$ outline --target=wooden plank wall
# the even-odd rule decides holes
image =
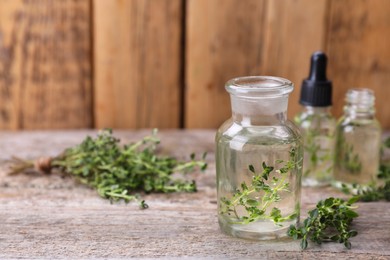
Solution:
[[[0,129],[35,129],[58,128],[79,128],[92,127],[92,114],[91,55],[91,44],[90,3],[86,1],[78,1],[66,0],[62,1],[2,0],[0,4]]]
[[[384,128],[390,129],[390,103],[388,99],[390,98],[390,1],[384,0],[345,0],[341,1],[333,1],[331,5],[330,16],[329,35],[327,41],[327,50],[330,56],[330,73],[334,82],[335,87],[334,92],[334,109],[338,115],[341,113],[344,101],[342,97],[344,96],[348,88],[355,87],[364,87],[373,89],[376,95],[376,110],[378,118]]]
[[[106,127],[119,128],[216,128],[230,116],[229,96],[224,89],[224,83],[230,78],[247,75],[273,75],[288,78],[297,85],[290,99],[289,112],[290,118],[300,110],[298,100],[301,81],[307,76],[311,52],[324,49],[329,55],[329,77],[334,81],[334,115],[341,116],[346,90],[352,87],[368,87],[375,91],[377,99],[377,115],[383,126],[390,130],[390,103],[385,100],[390,94],[390,0],[244,0],[77,0],[1,0],[0,5],[0,129],[42,129]]]
[[[229,97],[224,88],[224,83],[229,79],[241,75],[254,75],[259,74],[262,68],[262,56],[264,33],[263,28],[265,5],[265,1],[252,0],[242,1],[237,5],[237,0],[188,0],[187,4],[186,51],[186,79],[185,84],[186,88],[185,103],[185,127],[191,128],[218,127],[225,120],[230,117],[230,102]]]
[[[96,127],[135,128],[155,127],[164,128],[178,128],[180,123],[181,87],[182,50],[181,41],[183,8],[181,0],[157,0],[107,1],[106,0],[94,1],[94,69],[95,103],[94,112]]]

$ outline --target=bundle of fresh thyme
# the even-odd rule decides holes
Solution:
[[[127,202],[133,200],[139,201],[141,209],[149,207],[136,193],[142,191],[147,193],[158,192],[168,193],[169,192],[192,192],[196,191],[196,186],[195,181],[188,181],[173,176],[174,173],[187,173],[193,171],[197,166],[202,170],[206,169],[207,165],[204,160],[206,155],[205,153],[201,160],[195,160],[195,155],[191,154],[191,161],[187,162],[181,162],[172,157],[160,156],[156,154],[156,146],[160,142],[156,135],[156,130],[149,136],[145,137],[140,141],[123,146],[119,145],[120,140],[114,137],[111,130],[105,130],[100,132],[96,138],[87,137],[82,143],[73,147],[67,149],[61,154],[54,158],[39,159],[35,161],[28,161],[17,158],[14,158],[10,173],[14,174],[31,170],[35,165],[35,170],[49,172],[54,168],[59,169],[60,171],[75,177],[80,182],[96,189],[99,195],[112,201],[123,200]]]

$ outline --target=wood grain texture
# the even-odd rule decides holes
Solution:
[[[327,243],[317,246],[310,244],[308,250],[300,251],[299,242],[286,239],[275,241],[252,241],[233,238],[222,233],[219,229],[217,221],[214,151],[214,131],[204,130],[190,131],[160,131],[161,143],[160,152],[181,157],[192,152],[200,153],[208,151],[209,169],[203,174],[196,173],[187,177],[195,179],[200,190],[196,193],[165,194],[143,195],[151,207],[146,210],[139,210],[135,204],[112,204],[98,197],[96,192],[76,183],[71,179],[53,175],[15,176],[11,177],[6,175],[4,161],[0,168],[0,217],[1,221],[0,244],[0,258],[5,259],[25,258],[32,259],[51,259],[55,258],[76,259],[120,259],[132,257],[141,258],[161,257],[170,259],[188,257],[199,259],[348,259],[390,259],[390,238],[388,230],[390,217],[390,209],[387,202],[359,203],[358,211],[360,215],[354,222],[353,227],[360,233],[352,239],[352,250],[346,250],[341,244]],[[0,135],[0,145],[5,148],[0,151],[1,161],[15,154],[29,158],[46,155],[56,155],[65,148],[78,143],[87,135],[95,135],[93,131],[64,131],[60,132],[27,132],[17,133],[5,132]],[[313,207],[318,200],[330,196],[343,196],[329,187],[320,189],[303,189],[302,200],[302,213]],[[150,131],[115,131],[114,133],[124,141],[135,141]]]
[[[300,92],[302,80],[308,76],[310,63],[310,58],[313,52],[320,50],[324,50],[326,41],[327,23],[329,0],[323,0],[316,1],[306,0],[298,0],[276,1],[269,0],[267,6],[265,29],[266,32],[264,54],[264,69],[261,74],[267,75],[280,76],[288,79],[294,83],[295,88],[290,96],[289,101],[288,115],[291,120],[301,109],[299,102]]]
[[[376,97],[377,116],[384,128],[390,129],[390,103],[388,99],[390,95],[390,18],[390,1],[384,0],[359,0],[355,1],[349,0],[343,1],[331,1],[330,20],[327,47],[330,58],[330,74],[334,83],[334,108],[336,115],[341,115],[345,94],[349,88],[358,87],[364,87],[374,90]]]
[[[90,22],[90,4],[88,0],[74,1],[69,0],[61,1],[40,1],[2,0],[0,6],[0,128],[5,129],[77,128],[92,127],[91,104],[91,55]]]
[[[324,48],[326,33],[326,23],[328,4],[327,0],[316,1],[304,0],[290,0],[288,1],[263,1],[251,2],[247,1],[242,5],[236,5],[234,1],[190,1],[188,6],[186,88],[186,127],[217,127],[230,116],[230,104],[228,95],[223,88],[226,81],[233,77],[251,75],[268,75],[284,77],[294,82],[296,87],[290,99],[289,116],[295,115],[300,109],[298,101],[301,81],[308,75],[310,56],[313,52]]]
[[[284,77],[293,81],[296,87],[290,98],[289,107],[289,119],[301,109],[298,102],[301,82],[308,75],[310,54],[315,50],[324,49],[329,55],[329,77],[334,83],[334,115],[341,116],[346,90],[353,87],[366,87],[374,90],[377,98],[376,105],[378,118],[385,129],[390,129],[390,103],[385,100],[390,94],[390,15],[390,4],[388,0],[286,0],[282,1],[264,0],[245,0],[238,3],[234,0],[0,0],[0,129],[37,129],[102,127],[125,128],[143,128],[147,127],[170,128],[184,127],[191,128],[216,128],[231,115],[229,97],[224,88],[225,82],[234,77],[252,75],[271,75]]]
[[[181,58],[182,0],[161,0],[157,1],[149,0],[115,1],[93,0],[94,18],[94,88],[95,104],[94,109],[95,127],[100,128],[106,127],[119,128],[143,128],[147,127],[170,128],[179,127],[180,122],[181,70]]]
[[[258,75],[262,70],[262,56],[264,36],[263,30],[265,10],[265,1],[250,0],[242,1],[238,5],[236,0],[188,0],[187,5],[186,50],[185,115],[185,128],[218,127],[231,116],[229,96],[224,88],[225,82],[234,77],[249,75]]]

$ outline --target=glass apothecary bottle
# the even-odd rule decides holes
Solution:
[[[375,99],[373,91],[369,89],[350,89],[346,95],[346,104],[344,108],[344,115],[337,124],[336,131],[336,142],[334,168],[334,173],[335,185],[340,187],[342,183],[349,184],[358,184],[365,185],[377,180],[378,169],[380,160],[381,128],[379,123],[375,116],[375,109],[374,107]]]
[[[291,122],[286,117],[288,98],[293,89],[293,84],[284,78],[253,76],[233,79],[227,82],[225,87],[231,96],[232,117],[221,126],[216,135],[216,158],[218,209],[218,216],[221,229],[226,233],[237,237],[260,240],[275,239],[286,235],[286,231],[291,224],[295,224],[299,221],[302,164],[302,142],[299,129]]]
[[[330,111],[332,102],[332,82],[328,80],[326,74],[327,58],[324,52],[315,52],[312,56],[309,77],[303,81],[301,89],[300,103],[303,107],[301,112],[294,118],[295,123],[300,127],[302,133],[304,146],[304,154],[302,186],[325,186],[330,184],[333,175],[334,137],[336,122]]]

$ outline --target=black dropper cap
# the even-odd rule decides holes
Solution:
[[[307,106],[324,107],[332,105],[332,82],[328,80],[326,76],[327,58],[326,54],[322,52],[318,51],[312,54],[311,59],[310,73],[307,79],[303,80],[301,89],[300,104]]]

